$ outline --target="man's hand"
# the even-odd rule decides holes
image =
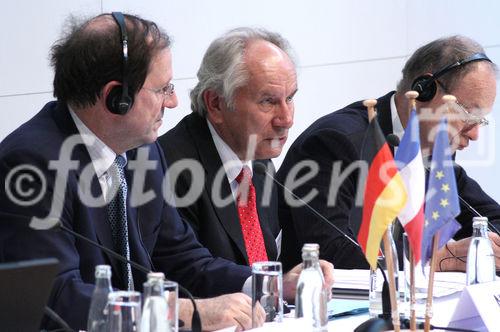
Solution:
[[[200,315],[203,331],[210,331],[217,330],[233,326],[237,327],[236,331],[242,331],[252,328],[252,313],[251,298],[242,293],[234,293],[213,298],[196,300],[197,306]],[[180,299],[180,313],[179,318],[184,321],[186,328],[190,328],[193,309],[191,302],[186,299]],[[263,325],[265,318],[265,313],[262,307],[258,305],[257,309],[256,322],[258,326]]]
[[[500,271],[500,237],[498,234],[491,232],[488,233],[490,239],[492,243],[493,252],[495,256],[495,262],[497,272],[499,269]]]
[[[283,276],[283,294],[284,300],[288,301],[293,303],[295,300],[296,288],[299,276],[302,270],[302,263],[297,265]],[[319,260],[320,266],[322,270],[324,276],[325,282],[325,287],[329,289],[333,286],[334,278],[334,272],[333,264],[324,260]]]
[[[443,271],[466,271],[466,263],[469,246],[470,245],[471,237],[470,237],[454,242],[448,242],[446,246],[440,249],[437,253],[437,258],[438,270]],[[500,269],[500,237],[496,233],[488,232],[488,235],[490,239],[495,257],[495,261],[496,269]]]

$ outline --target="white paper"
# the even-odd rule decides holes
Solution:
[[[462,293],[451,320],[450,326],[454,326],[457,321],[470,320],[476,320],[480,318],[485,327],[490,331],[499,331],[498,317],[500,316],[500,280],[497,281],[472,285],[465,287]]]

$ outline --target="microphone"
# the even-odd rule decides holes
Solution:
[[[102,250],[116,259],[123,263],[129,264],[136,269],[146,274],[153,272],[145,267],[135,262],[96,242],[87,237],[82,235],[63,225],[63,224],[59,219],[54,227],[56,227],[72,235],[77,238],[82,240]],[[201,321],[195,300],[191,293],[185,288],[178,284],[179,290],[187,296],[190,300],[193,306],[192,324],[191,329],[194,332],[201,332]]]
[[[303,204],[312,212],[318,217],[325,222],[348,240],[357,247],[361,250],[360,245],[352,238],[346,233],[339,228],[315,209],[302,199],[295,194],[284,185],[280,182],[271,174],[267,170],[267,166],[261,162],[253,162],[253,169],[255,172],[263,174],[267,176],[271,179],[278,185],[289,193],[296,199],[300,201]]]
[[[389,134],[386,136],[386,140],[388,144],[394,148],[394,147],[398,147],[400,143],[400,141],[399,137],[395,134]]]
[[[283,184],[275,178],[272,174],[267,171],[267,166],[261,162],[253,162],[253,169],[255,172],[263,174],[269,177],[275,183],[289,193],[296,199],[305,205],[312,213],[330,226],[343,236],[359,249],[362,252],[360,245],[355,240],[325,217],[310,205],[295,194]],[[390,324],[391,314],[392,310],[391,309],[389,286],[387,277],[381,265],[377,261],[377,266],[380,270],[384,279],[382,291],[382,301],[383,313],[378,316],[381,318],[373,318],[366,322],[366,326],[362,327],[358,332],[372,330],[374,325],[381,326],[389,326],[383,323],[386,321]],[[364,253],[361,254],[365,257]]]
[[[398,147],[400,143],[400,140],[398,136],[394,134],[387,134],[386,139],[387,143],[393,147]],[[474,214],[479,217],[483,217],[477,210],[457,193],[457,195],[460,201],[468,210]],[[492,222],[488,220],[488,222],[490,229],[494,231],[496,234],[500,236],[500,233],[498,229],[494,226]],[[424,165],[425,170],[430,173],[430,169],[429,167]]]
[[[61,330],[67,332],[75,332],[58,314],[49,307],[45,305],[44,310],[44,314],[57,323],[61,326]]]
[[[388,281],[384,271],[377,261],[377,266],[382,273],[384,280],[382,292],[382,299],[383,313],[377,318],[371,318],[360,325],[353,331],[358,332],[374,332],[390,330],[394,328],[392,323],[391,308]],[[340,229],[315,209],[296,195],[267,171],[267,166],[261,162],[254,162],[253,167],[254,171],[265,175],[272,179],[276,184],[291,194],[296,199],[302,202],[306,207],[323,221],[334,228],[339,233],[361,250],[360,245],[346,233]],[[439,329],[443,330],[469,332],[469,330],[445,327],[440,327],[431,325],[430,329]],[[407,318],[400,317],[400,326],[403,328],[410,328],[410,320]],[[418,322],[417,328],[423,329],[424,322]],[[398,139],[391,139],[395,142],[400,142],[396,135],[393,135]]]

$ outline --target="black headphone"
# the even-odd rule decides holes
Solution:
[[[429,101],[433,99],[435,95],[437,90],[437,86],[436,82],[438,78],[442,76],[448,72],[456,68],[464,65],[471,62],[480,61],[484,61],[493,62],[483,53],[476,53],[468,57],[455,62],[443,68],[432,74],[426,74],[418,77],[412,82],[411,90],[417,91],[420,95],[416,99],[421,102],[425,102]]]
[[[117,23],[119,27],[123,52],[122,84],[123,85],[113,87],[106,98],[106,105],[109,111],[112,113],[120,115],[124,115],[131,109],[133,102],[133,96],[130,96],[128,90],[127,74],[128,52],[128,39],[124,15],[120,12],[112,12],[112,16]]]

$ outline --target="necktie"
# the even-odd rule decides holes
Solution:
[[[130,251],[128,237],[127,210],[126,208],[127,186],[124,169],[127,161],[121,156],[117,156],[109,170],[112,181],[112,187],[110,190],[112,199],[108,205],[108,217],[111,229],[114,245],[114,249],[120,254],[130,260]],[[133,282],[131,268],[130,264],[126,263],[121,263],[122,267],[122,276],[129,290],[133,289]]]
[[[261,228],[256,207],[256,200],[255,189],[252,182],[250,169],[245,165],[236,180],[239,184],[237,199],[237,204],[240,222],[246,250],[250,267],[255,262],[268,260]]]

